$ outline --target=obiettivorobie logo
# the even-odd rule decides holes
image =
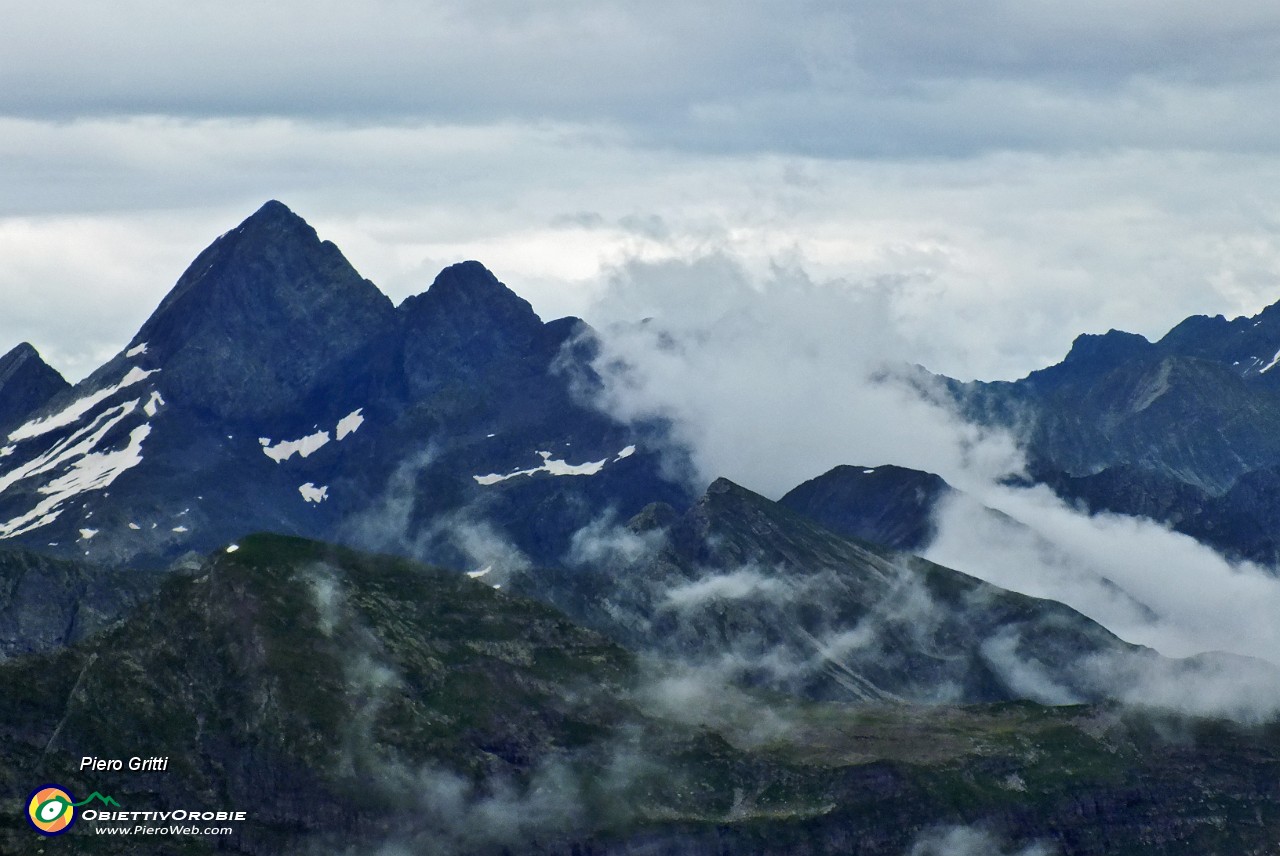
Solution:
[[[229,826],[208,827],[195,825],[194,822],[244,822],[249,814],[243,811],[204,811],[188,809],[158,810],[124,810],[114,798],[96,791],[84,800],[76,801],[70,791],[56,784],[45,784],[31,793],[27,801],[27,817],[33,828],[43,836],[56,836],[65,833],[79,820],[93,822],[93,833],[101,835],[149,835],[226,836],[234,833],[234,828]],[[100,803],[100,807],[91,807],[91,803]],[[176,825],[187,822],[194,825]]]
[[[33,827],[41,834],[47,836],[55,836],[66,832],[73,824],[76,818],[76,809],[97,801],[109,806],[120,806],[111,796],[104,796],[96,791],[83,801],[75,802],[69,791],[54,784],[48,784],[36,789],[29,797],[27,805],[28,818]]]

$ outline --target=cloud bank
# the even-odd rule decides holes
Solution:
[[[106,9],[87,0],[57,0],[36,10],[14,10],[0,40],[0,114],[44,120],[127,115],[262,117],[382,124],[419,120],[448,123],[576,122],[614,129],[640,144],[700,151],[776,151],[830,157],[964,156],[997,150],[1072,150],[1117,147],[1275,151],[1280,13],[1248,0],[1220,4],[1211,11],[1186,0],[1153,7],[1139,0],[1057,6],[981,0],[959,10],[933,0],[911,2],[800,0],[785,7],[787,26],[779,28],[777,3],[716,0],[698,5],[612,0],[531,6],[509,0],[418,4],[381,0],[360,4],[280,2],[265,10],[244,0],[178,11],[151,0],[133,0]]]
[[[664,418],[672,422],[677,440],[693,451],[696,484],[723,475],[775,498],[802,478],[847,462],[914,464],[959,480],[970,470],[987,479],[1002,476],[1022,466],[1016,448],[1007,437],[968,426],[948,414],[944,404],[921,397],[909,382],[924,379],[898,361],[906,349],[893,321],[895,282],[815,282],[800,268],[774,267],[764,279],[754,280],[731,258],[716,254],[686,262],[630,263],[617,271],[599,308],[624,318],[648,317],[642,324],[619,321],[606,329],[596,367],[606,381],[602,407],[623,419]]]

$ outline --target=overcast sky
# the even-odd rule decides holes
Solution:
[[[780,268],[848,296],[850,313],[874,293],[905,356],[960,377],[1015,377],[1060,358],[1076,333],[1117,327],[1157,336],[1188,313],[1249,314],[1280,298],[1280,6],[1249,0],[1078,0],[1072,3],[1031,0],[787,0],[460,2],[405,0],[164,3],[154,0],[52,0],[7,8],[0,42],[0,349],[28,339],[74,380],[123,345],[202,247],[272,197],[285,201],[395,300],[424,289],[441,266],[463,258],[481,259],[546,316],[610,314],[611,284],[642,263],[697,271],[707,258],[749,283],[769,283]]]

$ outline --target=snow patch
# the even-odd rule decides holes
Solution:
[[[99,530],[88,528],[79,529],[80,538],[83,540],[88,540],[93,538],[97,534]]]
[[[94,407],[120,390],[142,381],[159,370],[143,370],[135,366],[116,384],[100,390],[74,402],[55,414],[29,421],[9,434],[8,438],[12,443],[36,437],[60,428],[66,427],[80,420]]]
[[[1279,349],[1269,363],[1258,372],[1260,373],[1264,373],[1280,363],[1280,351]]]
[[[259,442],[267,456],[279,463],[287,460],[296,454],[303,458],[307,457],[334,439],[340,441],[360,428],[365,420],[362,414],[363,408],[358,408],[338,421],[332,439],[328,430],[318,430],[314,433],[295,440],[288,440],[273,444],[272,439],[268,437],[260,437]]]
[[[129,529],[137,531],[141,529],[141,527],[135,523],[131,522],[127,524]]]
[[[550,452],[538,452],[544,459],[543,469],[552,475],[561,476],[586,475],[593,475],[599,472],[605,464],[607,459],[576,465],[572,465],[563,460],[550,459]]]
[[[142,355],[147,353],[147,342],[143,342],[125,352],[125,357],[130,358]]]
[[[319,503],[327,499],[327,486],[317,486],[310,482],[299,486],[298,490],[305,501],[312,503]]]
[[[364,423],[364,418],[361,414],[362,408],[361,407],[339,420],[336,426],[336,440],[341,441],[348,435],[353,433]]]
[[[13,445],[8,445],[0,449],[0,457],[7,457],[13,454],[17,447]]]
[[[328,443],[330,439],[328,431],[320,431],[297,440],[283,441],[274,445],[264,444],[264,454],[279,463],[287,460],[297,454],[304,459]]]
[[[231,544],[226,547],[225,552],[229,554],[235,552],[239,550],[239,544]]]
[[[635,453],[638,448],[634,445],[629,445],[621,450],[614,459],[615,462],[629,457]]]
[[[876,472],[876,468],[868,468],[861,471],[865,474],[872,474]]]
[[[105,452],[91,452],[73,463],[69,471],[39,489],[41,493],[55,495],[62,493],[76,494],[89,490],[100,489],[108,485],[124,471],[142,462],[141,449],[143,440],[151,433],[151,425],[144,423],[131,431],[129,444],[123,449]]]
[[[165,405],[165,402],[161,395],[158,391],[152,391],[149,401],[142,407],[148,417],[154,417],[158,411],[158,408]]]
[[[185,526],[172,527],[172,531],[176,533],[185,533],[190,530]]]
[[[473,579],[478,579],[483,577],[492,571],[492,566],[487,566],[482,569],[475,571],[467,572],[467,576]]]
[[[551,459],[551,452],[538,450],[537,454],[542,457],[543,461],[542,465],[533,469],[520,470],[504,475],[493,473],[486,475],[472,475],[476,482],[486,486],[521,476],[529,475],[544,472],[554,476],[568,476],[591,475],[597,474],[604,466],[607,459],[575,465],[570,464],[563,460]]]

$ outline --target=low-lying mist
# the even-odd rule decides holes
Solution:
[[[1098,664],[1114,673],[1118,698],[1201,714],[1225,715],[1244,720],[1272,719],[1280,710],[1280,686],[1273,666],[1280,663],[1280,634],[1274,616],[1280,613],[1280,578],[1267,569],[1248,563],[1233,563],[1197,541],[1149,520],[1109,514],[1089,516],[1058,499],[1046,488],[1013,488],[991,485],[981,493],[981,502],[973,496],[955,495],[940,503],[936,515],[937,534],[925,557],[1008,589],[1065,603],[1094,619],[1125,640],[1155,649],[1168,657],[1189,659],[1173,663],[1149,659]]]

